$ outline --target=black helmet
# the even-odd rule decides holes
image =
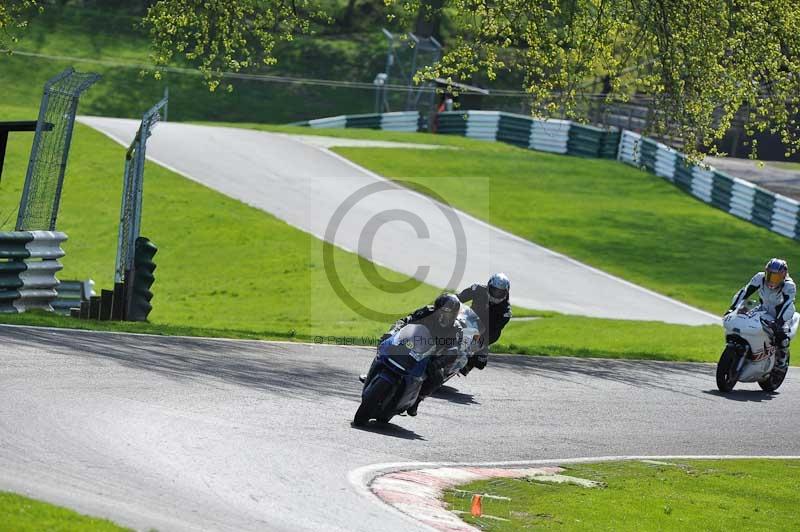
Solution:
[[[434,303],[434,308],[438,315],[437,318],[439,325],[444,326],[451,326],[454,324],[459,312],[461,304],[457,296],[451,293],[444,293],[437,297]]]

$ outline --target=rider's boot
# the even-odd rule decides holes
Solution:
[[[414,417],[417,415],[418,407],[421,402],[424,399],[420,396],[411,407],[406,410],[406,413],[410,416]]]
[[[776,358],[775,367],[778,369],[784,370],[788,368],[788,348],[779,348],[776,353]]]

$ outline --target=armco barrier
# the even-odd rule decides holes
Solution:
[[[85,281],[71,280],[61,280],[56,289],[57,293],[57,298],[50,304],[56,312],[60,314],[69,315],[72,308],[80,308],[81,302],[97,295],[94,290],[94,281],[90,279]]]
[[[0,232],[0,312],[23,312],[28,309],[39,308],[52,311],[51,303],[57,296],[56,288],[59,282],[54,275],[63,268],[58,260],[65,255],[60,245],[68,238],[64,233],[48,231],[16,231],[14,232]]]
[[[496,111],[468,111],[443,112],[436,115],[434,121],[437,133],[457,135],[484,140],[499,141],[539,151],[590,157],[615,158],[623,162],[646,170],[670,181],[682,190],[707,203],[740,218],[792,239],[800,240],[800,203],[709,167],[690,164],[685,155],[663,144],[628,130],[605,129],[558,119],[536,119],[528,116]],[[309,127],[365,127],[393,129],[389,124],[405,128],[396,130],[412,131],[414,120],[421,124],[422,120],[417,112],[332,117],[308,121]]]
[[[796,201],[759,187],[751,182],[728,175],[711,167],[690,164],[684,155],[667,146],[629,131],[623,131],[619,145],[618,160],[648,170],[673,182],[676,186],[704,202],[750,222],[787,237],[800,240],[800,219],[798,215],[800,204]]]
[[[572,124],[568,121],[555,119],[549,120],[532,119],[531,134],[529,142],[529,149],[554,153],[564,154],[568,153],[569,132]]]
[[[378,114],[344,115],[293,123],[293,125],[307,126],[313,128],[356,128],[377,129],[393,131],[416,132],[420,130],[421,120],[419,112],[414,111],[408,112],[397,112]]]
[[[570,126],[568,136],[568,154],[597,158],[601,156],[604,138],[606,134],[606,130],[602,128],[587,125],[572,123]]]
[[[395,112],[391,113],[385,113],[380,115],[380,129],[391,131],[415,132],[420,130],[420,122],[421,118],[419,112]]]

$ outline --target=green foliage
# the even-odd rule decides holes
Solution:
[[[11,44],[17,42],[17,32],[27,26],[27,18],[31,11],[37,8],[39,3],[37,0],[4,0],[0,5],[0,51],[5,50]]]
[[[485,530],[501,532],[522,530],[599,531],[633,530],[647,532],[698,530],[713,531],[743,530],[788,531],[796,529],[800,464],[798,460],[738,459],[734,460],[667,460],[656,463],[630,461],[567,465],[565,475],[601,482],[603,487],[587,488],[572,484],[557,484],[518,479],[497,479],[475,482],[459,487],[462,491],[448,490],[444,498],[450,509],[461,511],[464,520]],[[483,500],[484,517],[474,518],[469,515],[471,493],[477,493],[510,498],[510,501],[487,498]]]
[[[148,36],[143,29],[135,26],[138,18],[122,11],[103,12],[75,7],[60,8],[48,6],[43,14],[33,16],[28,27],[14,46],[14,55],[0,54],[0,85],[3,89],[0,105],[33,107],[33,113],[23,118],[35,119],[44,81],[69,66],[102,74],[102,80],[81,96],[80,114],[138,118],[151,105],[161,98],[167,85],[170,93],[169,120],[206,120],[288,122],[346,113],[351,114],[370,112],[375,108],[373,91],[250,80],[226,79],[235,87],[232,93],[222,90],[211,92],[198,74],[165,71],[158,81],[151,75],[142,75],[142,65],[148,64]],[[281,63],[270,69],[270,74],[361,81],[369,81],[383,65],[386,44],[381,33],[373,31],[366,34],[319,36],[301,36],[292,41],[278,44],[275,52]],[[87,61],[54,58],[65,55]]]
[[[800,109],[800,78],[796,73],[800,64],[800,6],[780,0],[680,0],[672,2],[657,0],[576,0],[568,2],[517,0],[386,0],[390,19],[396,18],[408,24],[418,17],[446,18],[452,35],[443,60],[419,73],[418,80],[436,77],[465,80],[480,74],[493,81],[503,69],[521,74],[524,88],[544,114],[562,113],[568,117],[581,118],[587,83],[598,77],[606,77],[609,90],[603,97],[608,100],[625,100],[639,92],[653,97],[655,110],[652,133],[680,138],[692,155],[697,142],[713,151],[713,145],[729,128],[732,118],[743,106],[748,110],[750,132],[777,131],[791,151],[800,146],[795,117]],[[198,65],[212,83],[221,70],[237,70],[275,61],[273,51],[277,40],[291,40],[296,33],[308,33],[312,21],[324,21],[325,5],[308,0],[289,6],[280,1],[248,1],[231,6],[226,2],[206,2],[199,4],[182,0],[159,0],[145,19],[150,26],[158,62],[165,64],[177,54]]]
[[[588,81],[599,76],[607,77],[610,92],[603,96],[609,100],[624,100],[636,93],[651,95],[656,110],[652,128],[655,133],[679,137],[692,152],[696,139],[707,149],[726,132],[735,113],[744,106],[748,110],[750,130],[780,132],[784,142],[794,151],[800,146],[795,120],[798,110],[800,87],[800,5],[779,0],[682,0],[667,2],[660,0],[577,0],[566,2],[515,0],[446,0],[443,9],[456,32],[441,63],[419,76],[464,78],[482,71],[492,80],[503,68],[524,73],[524,85],[545,114],[561,113],[579,119]],[[418,5],[423,0],[387,0],[391,3]]]
[[[385,4],[337,0],[267,0],[223,1],[157,0],[148,10],[142,22],[149,32],[154,60],[161,66],[188,63],[199,68],[212,91],[218,87],[223,72],[251,72],[277,63],[281,46],[303,35],[330,35],[334,28],[353,30],[359,13],[376,26],[385,21],[407,29],[420,17],[440,18],[448,41],[443,61],[419,72],[418,79],[442,77],[458,80],[503,78],[517,82],[530,96],[538,113],[583,119],[590,100],[624,101],[637,94],[652,98],[654,111],[648,132],[681,140],[691,155],[697,155],[696,145],[713,152],[715,141],[722,139],[736,113],[745,110],[747,133],[777,132],[791,153],[800,148],[800,132],[796,124],[800,103],[800,4],[778,0],[577,0],[558,2],[543,0],[385,0]],[[0,42],[25,23],[25,12],[42,4],[36,0],[14,0],[0,6]],[[601,78],[607,86],[602,95],[590,94],[588,87]]]
[[[328,21],[327,16],[313,0],[244,0],[233,2],[226,0],[211,0],[200,2],[189,0],[161,0],[149,9],[145,21],[150,28],[154,51],[153,57],[157,64],[164,65],[169,64],[177,54],[196,64],[209,82],[209,89],[216,90],[221,73],[227,71],[237,72],[261,65],[271,65],[276,62],[274,51],[277,41],[291,41],[297,33],[309,33],[311,21]]]

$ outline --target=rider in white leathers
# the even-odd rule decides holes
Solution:
[[[777,330],[775,340],[778,350],[776,364],[782,366],[786,364],[786,356],[789,345],[789,340],[784,325],[790,322],[795,312],[796,285],[788,274],[788,266],[785,260],[774,258],[767,263],[763,272],[756,273],[747,285],[737,292],[733,299],[729,312],[757,291],[759,295],[761,306],[776,322]]]

